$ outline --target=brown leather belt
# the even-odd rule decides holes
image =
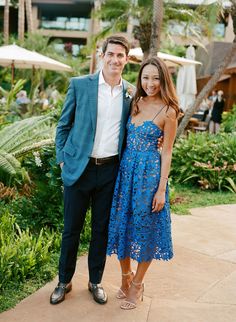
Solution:
[[[119,160],[119,156],[117,155],[114,156],[102,158],[96,158],[90,157],[90,161],[89,162],[96,165],[101,165],[111,163],[117,163]]]

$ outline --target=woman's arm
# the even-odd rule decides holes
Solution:
[[[158,189],[153,199],[152,211],[154,212],[159,211],[164,207],[165,199],[165,194],[168,177],[170,170],[173,144],[175,139],[177,127],[177,119],[175,110],[170,107],[167,112],[166,114],[164,126],[164,138],[162,151],[161,156],[161,174]]]

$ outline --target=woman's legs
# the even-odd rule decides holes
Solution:
[[[118,299],[122,299],[126,298],[126,294],[129,288],[134,275],[133,271],[132,273],[131,262],[130,257],[126,257],[125,259],[121,260],[120,261],[121,270],[122,276],[122,283],[120,288],[116,296]]]
[[[130,286],[127,292],[126,301],[123,302],[121,306],[122,309],[132,309],[136,307],[136,303],[137,301],[142,295],[144,287],[143,286],[143,281],[145,274],[151,263],[151,261],[147,262],[144,262],[138,263],[137,270],[132,281]]]
[[[220,124],[219,123],[215,123],[215,133],[218,133],[220,130]]]
[[[215,123],[211,120],[209,124],[209,133],[211,134],[215,133]]]
[[[144,262],[138,263],[137,270],[133,280],[136,283],[142,283],[146,272],[149,267],[151,263],[151,261],[147,262]]]
[[[131,266],[131,261],[130,257],[126,257],[125,259],[120,260],[120,263],[122,274],[126,274],[132,271]]]

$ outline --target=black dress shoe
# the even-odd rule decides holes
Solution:
[[[107,303],[108,298],[106,293],[103,288],[101,284],[94,284],[90,282],[89,281],[88,288],[89,290],[92,294],[95,301],[100,304],[104,304]]]
[[[53,292],[50,297],[50,303],[53,304],[57,304],[65,300],[65,294],[70,292],[72,288],[72,284],[71,282],[67,284],[68,283],[63,283],[59,282],[57,286]]]

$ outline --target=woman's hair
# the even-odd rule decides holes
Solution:
[[[156,57],[152,57],[143,62],[139,71],[136,88],[136,92],[133,101],[133,105],[134,109],[133,111],[133,115],[139,114],[139,110],[138,103],[141,98],[147,96],[146,92],[143,89],[141,85],[141,79],[143,70],[145,66],[150,65],[157,67],[159,73],[160,83],[160,94],[161,98],[168,109],[171,106],[175,111],[177,116],[179,115],[179,111],[180,111],[177,97],[175,88],[169,71],[167,66],[166,65],[160,58]]]

